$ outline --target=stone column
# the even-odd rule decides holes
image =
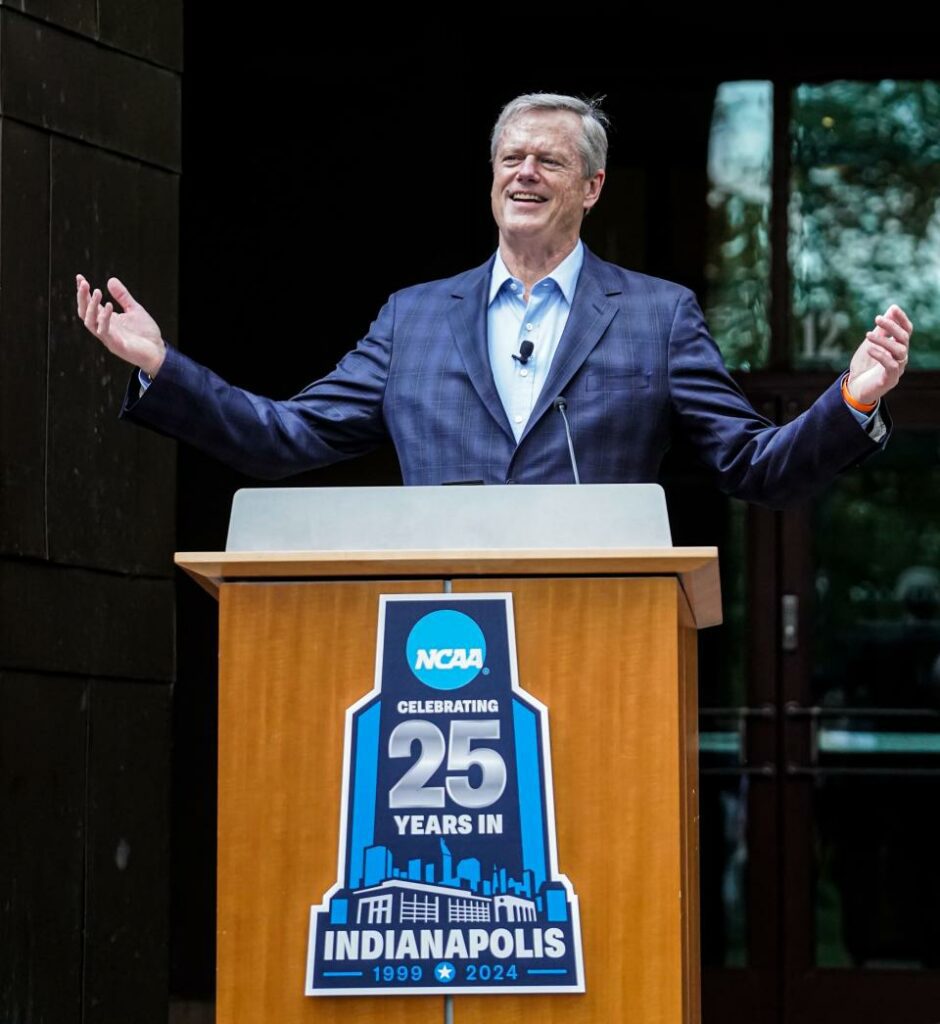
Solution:
[[[182,19],[181,0],[0,0],[0,1021],[156,1022],[167,1021],[168,814],[171,692],[174,675],[174,603],[171,556],[174,547],[175,459],[174,447],[115,420],[128,374],[77,324],[74,297],[76,271],[101,284],[114,273],[157,314],[169,337],[177,336]]]

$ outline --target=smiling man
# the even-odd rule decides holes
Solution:
[[[492,132],[492,211],[499,230],[499,249],[485,264],[453,278],[415,286],[391,295],[367,335],[333,372],[288,401],[274,401],[234,387],[164,343],[159,327],[116,278],[107,284],[122,313],[77,276],[77,310],[89,331],[118,356],[141,369],[129,386],[122,415],[179,438],[259,478],[277,478],[364,453],[390,437],[396,447],[405,484],[570,482],[574,476],[562,416],[567,408],[574,448],[585,483],[654,481],[675,430],[686,434],[723,491],[776,506],[804,497],[882,445],[891,425],[880,401],[904,374],[912,325],[898,306],[877,317],[843,375],[799,418],[778,428],[755,412],[727,373],[693,294],[681,286],[602,262],[580,243],[581,222],[601,196],[607,154],[606,119],[595,105],[569,96],[534,94],[518,97],[504,108]]]
[[[493,215],[499,229],[501,260],[526,285],[524,298],[528,300],[531,284],[549,275],[572,252],[578,243],[583,217],[598,201],[605,176],[606,137],[600,136],[591,146],[580,117],[572,111],[535,108],[516,114],[508,107],[493,132],[493,183],[491,195]]]

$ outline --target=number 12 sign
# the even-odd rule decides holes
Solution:
[[[306,981],[306,995],[584,992],[578,899],[567,877],[558,873],[547,708],[519,687],[511,594],[381,596],[374,689],[347,710],[337,882],[311,910]]]

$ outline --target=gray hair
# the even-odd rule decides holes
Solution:
[[[533,93],[518,96],[504,106],[493,128],[491,135],[491,162],[495,162],[496,154],[501,135],[510,121],[523,114],[536,110],[552,110],[570,111],[581,118],[582,132],[578,145],[586,178],[592,177],[606,166],[608,144],[606,128],[611,122],[599,105],[603,98],[584,100],[569,95],[546,93]]]

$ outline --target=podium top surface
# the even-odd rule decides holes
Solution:
[[[565,549],[487,549],[452,551],[427,550],[371,551],[273,551],[177,552],[174,561],[215,597],[223,583],[370,578],[445,578],[475,576],[677,576],[686,595],[697,627],[705,628],[722,622],[717,548],[709,547],[593,549],[584,547]]]
[[[395,551],[419,549],[440,551],[593,548],[670,548],[672,543],[664,491],[658,484],[479,486],[465,485],[449,486],[304,488],[251,488],[238,491],[233,500],[226,549],[230,551]]]
[[[262,488],[239,490],[233,502],[226,552],[178,553],[175,561],[215,596],[221,583],[254,580],[340,579],[361,577],[424,578],[578,575],[674,575],[680,579],[699,628],[721,622],[717,551],[713,548],[672,548],[664,491],[656,484],[612,484],[579,486],[565,485],[320,488]]]

